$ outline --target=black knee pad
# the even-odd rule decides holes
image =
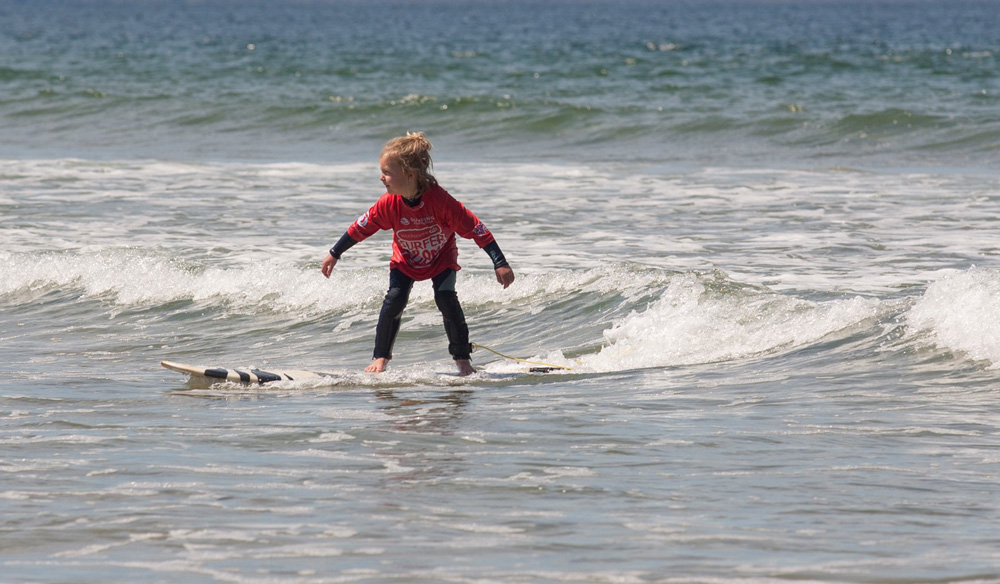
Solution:
[[[464,320],[464,316],[455,291],[436,291],[434,295],[436,305],[446,319],[455,321],[460,320]]]
[[[387,293],[384,300],[382,309],[389,318],[396,318],[400,317],[408,302],[409,291],[401,288],[390,288]]]

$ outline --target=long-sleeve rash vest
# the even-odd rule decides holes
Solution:
[[[487,227],[469,210],[440,186],[432,185],[421,197],[419,202],[412,207],[399,195],[383,194],[370,209],[349,226],[346,234],[357,243],[382,230],[393,229],[391,269],[397,269],[417,281],[429,279],[448,268],[459,270],[457,245],[455,235],[474,240],[479,247],[483,248],[494,242],[494,237]]]

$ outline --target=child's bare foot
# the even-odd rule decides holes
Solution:
[[[388,359],[384,358],[378,358],[373,360],[371,364],[365,368],[365,372],[375,373],[379,373],[384,372],[387,366]]]
[[[459,376],[467,376],[476,373],[475,368],[471,364],[469,360],[455,360],[455,364],[457,365],[459,372]]]

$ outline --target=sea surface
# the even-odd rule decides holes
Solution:
[[[941,1],[355,1],[0,0],[0,583],[470,584],[839,583],[901,584],[1000,581],[1000,2]],[[348,252],[328,281],[318,271],[325,252],[381,193],[376,159],[385,140],[408,131],[424,131],[434,144],[436,178],[490,226],[518,276],[507,291],[496,283],[488,256],[462,239],[458,289],[477,349],[474,377],[456,377],[429,284],[416,285],[388,373],[365,374],[388,272],[389,234],[376,235]],[[252,386],[198,381],[160,367],[161,359],[207,366],[313,369],[333,372],[328,378]],[[565,367],[547,374],[504,356]]]

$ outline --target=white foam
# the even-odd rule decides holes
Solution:
[[[345,441],[356,440],[355,436],[349,434],[341,431],[337,431],[335,432],[323,432],[320,436],[307,440],[311,443],[325,443]]]
[[[518,273],[514,286],[504,291],[495,281],[487,257],[468,240],[461,240],[460,298],[468,310],[482,308],[499,322],[530,313],[541,327],[559,327],[548,316],[572,314],[569,325],[591,336],[590,326],[607,328],[601,353],[581,357],[583,366],[602,371],[737,359],[801,346],[885,310],[888,302],[848,297],[844,291],[898,295],[902,287],[937,279],[911,316],[911,327],[933,332],[936,343],[994,364],[1000,360],[985,314],[993,307],[990,288],[939,282],[941,271],[981,250],[994,249],[984,196],[995,185],[991,177],[853,172],[714,169],[677,173],[607,166],[488,163],[445,163],[435,170],[442,183],[490,225]],[[0,261],[6,266],[0,296],[20,304],[50,295],[96,299],[115,315],[120,307],[148,307],[186,301],[224,307],[210,316],[280,313],[306,319],[337,311],[336,331],[353,340],[375,320],[385,288],[390,235],[384,233],[352,249],[328,281],[317,272],[324,250],[380,193],[374,164],[329,165],[56,160],[52,161],[0,161],[0,172],[12,177],[3,196],[17,205],[15,229],[0,230]],[[711,282],[676,275],[715,268],[738,282],[766,285],[770,290],[731,285],[732,294],[714,292]],[[956,314],[935,313],[947,300],[934,291],[956,285],[968,304],[952,306]],[[440,327],[434,308],[407,311],[412,327]],[[383,377],[381,383],[441,383],[439,375],[408,372],[402,379]],[[580,366],[562,355],[570,347],[549,347],[539,361]],[[433,304],[429,286],[415,286],[411,303]],[[814,303],[802,297],[844,292],[841,300]],[[573,338],[566,345],[596,347],[602,339]],[[564,313],[549,312],[553,305],[573,303]]]
[[[1000,271],[993,269],[974,268],[967,271],[947,273],[929,286],[925,292],[906,315],[909,334],[913,336],[926,335],[932,343],[942,348],[964,353],[969,359],[986,361],[992,369],[1000,368],[1000,303]]]
[[[384,295],[384,284],[379,277],[378,284],[368,271],[340,279],[333,286],[315,270],[302,269],[299,265],[276,259],[259,262],[252,269],[239,265],[231,267],[207,267],[203,264],[175,261],[157,254],[128,248],[76,253],[0,253],[0,259],[7,267],[7,276],[0,284],[0,294],[40,294],[50,290],[78,290],[82,296],[102,299],[121,306],[157,305],[181,300],[222,302],[236,310],[250,311],[343,309],[359,306],[373,297]],[[269,272],[275,277],[261,277]]]
[[[597,354],[583,356],[580,360],[584,367],[600,371],[614,371],[623,369],[705,363],[750,357],[803,346],[877,316],[886,310],[882,301],[857,297],[826,302],[812,302],[758,288],[740,286],[719,277],[707,278],[688,274],[675,277],[658,299],[642,312],[634,312],[605,332],[606,346]]]

